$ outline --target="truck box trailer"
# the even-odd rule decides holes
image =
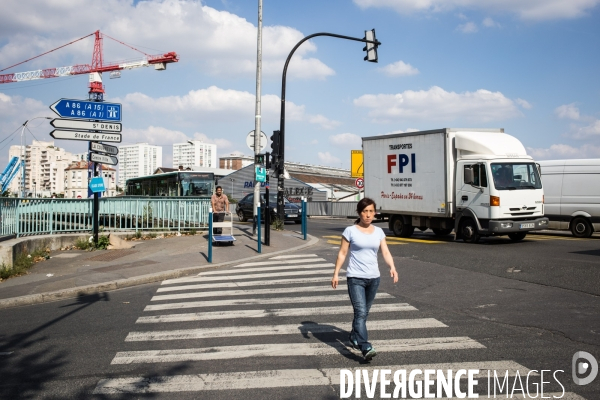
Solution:
[[[480,237],[508,235],[513,241],[521,241],[529,231],[544,229],[548,227],[548,218],[544,217],[544,196],[538,168],[519,140],[507,134],[501,129],[443,129],[362,138],[364,161],[364,178],[365,196],[376,200],[378,213],[389,217],[389,228],[396,236],[410,237],[416,228],[423,230],[431,228],[436,235],[449,235],[454,229],[456,238],[472,243],[478,242]]]
[[[542,181],[544,186],[545,198],[545,214],[549,219],[549,229],[559,229],[570,230],[574,236],[583,238],[589,237],[595,232],[600,232],[600,159],[576,159],[574,160],[550,160],[540,161]]]

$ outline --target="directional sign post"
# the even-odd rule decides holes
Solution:
[[[55,139],[73,140],[86,141],[103,141],[107,142],[120,143],[122,140],[122,135],[118,133],[87,132],[77,131],[61,130],[55,129],[49,134]]]
[[[66,99],[61,99],[50,106],[51,110],[61,117],[66,118],[82,120],[91,120],[89,119],[108,121],[121,121],[121,104],[80,100]]]
[[[117,147],[104,144],[95,142],[91,142],[90,145],[91,150],[94,151],[112,155],[117,155],[119,151]]]
[[[58,119],[53,119],[50,123],[53,127],[58,128],[81,130],[106,131],[104,132],[122,132],[122,123],[105,122],[91,121],[87,121],[68,119],[60,119],[56,118]]]
[[[108,155],[100,154],[92,152],[90,152],[90,161],[104,164],[113,165],[117,165],[119,160],[115,157]]]

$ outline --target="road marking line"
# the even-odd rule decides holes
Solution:
[[[223,337],[241,337],[267,335],[280,335],[326,333],[343,331],[350,332],[351,328],[351,322],[336,323],[316,323],[277,325],[225,327],[158,331],[130,332],[124,340],[128,342],[135,341],[181,340],[210,338]],[[382,330],[410,329],[443,328],[448,326],[433,318],[420,318],[418,319],[384,320],[373,321],[369,322],[368,327],[369,331]]]
[[[303,255],[285,255],[268,258],[271,260],[281,260],[298,258],[313,257],[320,257],[316,254],[307,254]]]
[[[145,307],[144,311],[157,311],[175,309],[197,308],[208,307],[233,306],[258,305],[261,304],[281,304],[285,303],[292,304],[303,303],[347,301],[349,300],[348,294],[333,294],[325,295],[321,294],[318,296],[288,297],[243,299],[223,300],[211,300],[173,303],[149,305]],[[387,293],[382,292],[377,294],[376,302],[380,299],[388,299],[395,298]]]
[[[330,263],[328,264],[300,265],[280,266],[273,266],[253,268],[246,268],[242,270],[235,270],[235,273],[257,272],[272,271],[279,271],[290,270],[301,271],[305,270],[321,268],[327,266],[334,266],[334,264]],[[198,276],[228,275],[232,274],[232,270],[226,269],[228,270],[219,270],[199,273]],[[202,281],[202,279],[198,278],[192,278],[196,281]]]
[[[154,393],[183,392],[193,392],[215,390],[238,390],[264,388],[274,388],[312,386],[327,386],[340,384],[340,367],[329,369],[289,369],[258,371],[167,376],[118,378],[100,380],[96,386],[93,394]],[[425,370],[436,369],[457,371],[461,369],[479,369],[480,371],[476,378],[487,379],[487,370],[508,371],[509,376],[515,376],[517,370],[520,376],[526,376],[530,370],[513,361],[485,361],[483,362],[473,362],[434,364],[380,366],[372,367],[363,364],[358,368],[370,370],[375,369],[388,369],[392,371],[403,370],[410,371],[416,369]],[[435,380],[437,374],[431,377]]]
[[[413,243],[418,243],[433,244],[448,243],[445,241],[434,240],[426,239],[418,239],[404,238],[387,236],[385,240],[396,241],[406,242]]]
[[[318,307],[279,309],[232,310],[197,313],[173,314],[143,317],[139,317],[136,323],[157,323],[180,322],[199,321],[221,319],[252,318],[273,317],[300,316],[326,315],[335,314],[353,314],[353,307],[349,304],[348,306]],[[416,308],[405,303],[398,304],[373,304],[370,313],[387,312],[396,312],[417,311]]]
[[[319,356],[341,354],[345,355],[358,354],[357,350],[350,349],[343,342],[335,342],[264,344],[182,349],[118,352],[110,364],[158,363],[215,360],[226,360],[255,357]],[[377,350],[386,353],[395,352],[482,349],[487,347],[468,337],[435,337],[430,338],[383,340],[375,340],[371,342]]]
[[[238,280],[265,278],[285,277],[290,276],[301,276],[300,278],[292,279],[300,282],[304,282],[308,279],[319,279],[317,278],[301,278],[307,275],[332,275],[333,268],[308,271],[297,271],[277,272],[257,274],[216,276],[202,277],[202,279],[195,278],[195,281],[187,281],[184,283],[201,281],[205,282],[231,280],[231,281]],[[241,286],[268,285],[283,284],[288,283],[288,279],[280,280],[265,280],[241,282],[229,282],[212,284],[212,283],[192,285],[174,286],[159,288],[156,292],[161,292],[196,289],[216,287],[236,287]],[[331,268],[335,265],[331,263]]]
[[[236,288],[240,287],[263,286],[294,284],[299,284],[323,282],[329,281],[328,279],[321,277],[316,277],[314,278],[296,278],[272,280],[263,280],[243,282],[245,281],[237,282],[225,282],[202,284],[180,286],[160,288],[156,292],[162,292],[186,290],[216,289],[219,288]],[[330,270],[318,274],[325,275],[332,275]],[[340,279],[346,279],[341,277],[340,277]],[[185,298],[184,296],[179,298]]]
[[[243,290],[215,291],[189,293],[185,294],[153,296],[150,301],[183,299],[188,298],[210,297],[227,296],[233,296],[248,295],[246,296],[261,294],[279,294],[283,293],[285,294],[297,292],[331,292],[334,290],[329,286],[313,286],[309,287],[274,288],[267,289]],[[344,278],[340,278],[340,283],[346,279]],[[347,289],[341,288],[344,292]]]

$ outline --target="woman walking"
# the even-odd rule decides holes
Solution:
[[[366,324],[369,311],[375,297],[380,281],[377,254],[380,247],[384,259],[390,270],[390,274],[394,283],[398,283],[398,275],[394,265],[393,259],[386,244],[385,235],[382,229],[371,224],[375,216],[376,203],[370,198],[364,198],[357,203],[358,218],[353,225],[345,229],[342,236],[342,240],[331,282],[333,289],[337,288],[339,280],[338,273],[345,261],[349,249],[350,257],[346,272],[348,292],[354,311],[354,318],[352,324],[352,328],[349,338],[350,344],[354,349],[361,350],[366,361],[369,361],[378,353],[368,341],[368,335]]]

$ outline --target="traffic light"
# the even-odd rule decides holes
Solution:
[[[268,151],[266,154],[265,152],[264,159],[265,163],[265,167],[268,171],[271,167],[271,155]]]
[[[367,42],[365,47],[362,49],[368,54],[364,58],[365,61],[373,62],[377,63],[378,61],[377,51],[378,43],[371,43]],[[370,41],[377,42],[374,29],[369,31],[365,31],[365,39]]]
[[[280,143],[281,135],[279,130],[275,130],[272,135],[270,139],[271,139],[271,166],[275,169],[279,168],[278,167],[279,158],[280,154]]]

